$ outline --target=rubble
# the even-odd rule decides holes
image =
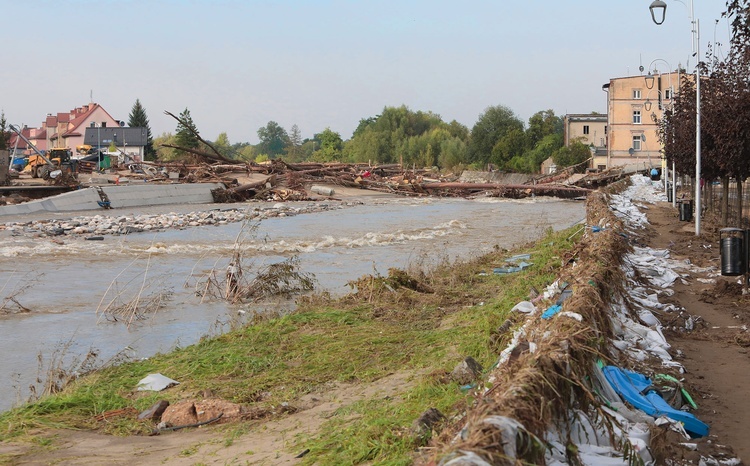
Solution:
[[[8,222],[0,225],[0,230],[5,229],[16,235],[26,235],[47,236],[122,235],[165,230],[174,228],[179,229],[210,225],[222,225],[249,220],[261,220],[274,217],[287,217],[301,214],[339,209],[352,205],[354,203],[323,203],[317,202],[302,206],[292,206],[281,202],[269,207],[260,206],[191,212],[184,214],[172,212],[159,215],[105,215],[81,216],[60,220],[37,220],[26,222]]]

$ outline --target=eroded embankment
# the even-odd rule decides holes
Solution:
[[[449,429],[445,429],[434,442],[439,450],[430,460],[445,465],[514,464],[518,461],[540,464],[637,464],[660,460],[663,450],[655,445],[664,443],[670,429],[681,428],[681,424],[666,420],[662,425],[643,413],[612,401],[616,398],[599,368],[606,365],[629,367],[663,366],[660,357],[671,359],[663,346],[622,351],[613,342],[629,343],[623,336],[623,328],[644,332],[644,342],[660,333],[658,323],[651,327],[640,322],[631,294],[632,287],[648,286],[635,269],[625,264],[636,240],[631,219],[620,220],[611,207],[613,193],[626,187],[623,182],[606,193],[599,192],[588,195],[586,233],[571,254],[564,259],[557,284],[558,289],[568,290],[569,297],[551,292],[527,305],[528,314],[514,334],[513,340],[500,356],[485,385],[478,389],[475,404]],[[672,364],[671,369],[659,368],[664,372],[679,372],[679,364]],[[639,361],[629,359],[635,351],[646,356]]]

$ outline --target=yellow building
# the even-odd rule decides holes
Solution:
[[[607,126],[607,115],[599,114],[566,114],[563,119],[563,133],[564,139],[563,143],[566,147],[573,142],[578,141],[590,147],[594,158],[593,162],[589,167],[601,169],[606,168],[606,148]]]
[[[662,117],[664,110],[669,109],[673,104],[674,93],[679,91],[680,77],[685,72],[674,72],[615,78],[603,86],[603,90],[607,92],[607,149],[606,164],[607,168],[618,166],[632,166],[639,169],[661,166],[662,150],[663,146],[658,139],[658,122]]]

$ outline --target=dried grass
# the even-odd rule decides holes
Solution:
[[[124,269],[117,275],[103,295],[97,308],[96,312],[100,317],[113,322],[124,322],[129,326],[138,321],[145,320],[162,308],[171,297],[173,293],[166,285],[166,277],[149,277],[151,256],[149,253],[144,270],[134,275],[125,284],[119,281],[127,271],[141,260],[141,256],[136,258]]]
[[[625,277],[621,268],[623,257],[630,247],[625,236],[618,234],[623,231],[623,224],[610,212],[607,194],[591,193],[587,201],[587,225],[598,225],[603,218],[609,226],[597,233],[586,233],[572,256],[565,259],[558,278],[573,288],[573,295],[563,303],[563,310],[577,313],[583,317],[582,322],[562,316],[548,320],[541,320],[538,315],[530,317],[525,323],[526,343],[517,347],[527,349],[512,353],[509,360],[492,371],[484,391],[477,394],[474,406],[467,411],[464,417],[445,430],[436,438],[434,445],[439,452],[433,458],[445,457],[460,450],[474,452],[492,464],[511,464],[503,451],[504,440],[501,432],[484,421],[488,416],[503,416],[520,421],[530,435],[542,438],[552,425],[565,425],[570,423],[570,411],[577,410],[594,414],[610,426],[612,422],[602,410],[589,382],[590,369],[597,358],[608,359],[606,342],[613,335],[607,309],[614,299],[623,297]],[[518,450],[518,460],[537,464],[540,457],[537,448]],[[571,445],[568,452],[571,463],[577,461],[575,446]],[[528,351],[528,342],[532,342],[537,346],[533,353]]]
[[[294,256],[283,261],[256,267],[254,260],[245,258],[248,250],[243,245],[245,241],[254,236],[257,229],[258,224],[246,221],[236,239],[234,245],[232,255],[226,269],[222,270],[216,265],[195,283],[196,294],[204,298],[208,297],[221,299],[235,304],[250,301],[258,301],[268,297],[279,296],[287,298],[297,294],[313,290],[315,285],[315,279],[313,274],[300,271],[300,262],[298,257]]]

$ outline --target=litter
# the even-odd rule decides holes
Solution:
[[[671,407],[656,390],[651,380],[639,373],[612,366],[607,366],[602,369],[606,378],[618,394],[635,407],[654,417],[663,415],[681,423],[686,431],[694,437],[705,437],[709,431],[709,426],[699,420],[692,414]]]
[[[502,267],[494,268],[492,273],[499,274],[507,274],[512,273],[519,272],[534,264],[523,261],[515,266]]]
[[[542,319],[549,319],[556,314],[562,309],[561,305],[556,304],[556,305],[551,306],[546,310],[542,313]]]
[[[161,374],[158,373],[154,374],[150,374],[138,382],[137,387],[137,391],[161,391],[165,389],[179,384],[180,383]]]

